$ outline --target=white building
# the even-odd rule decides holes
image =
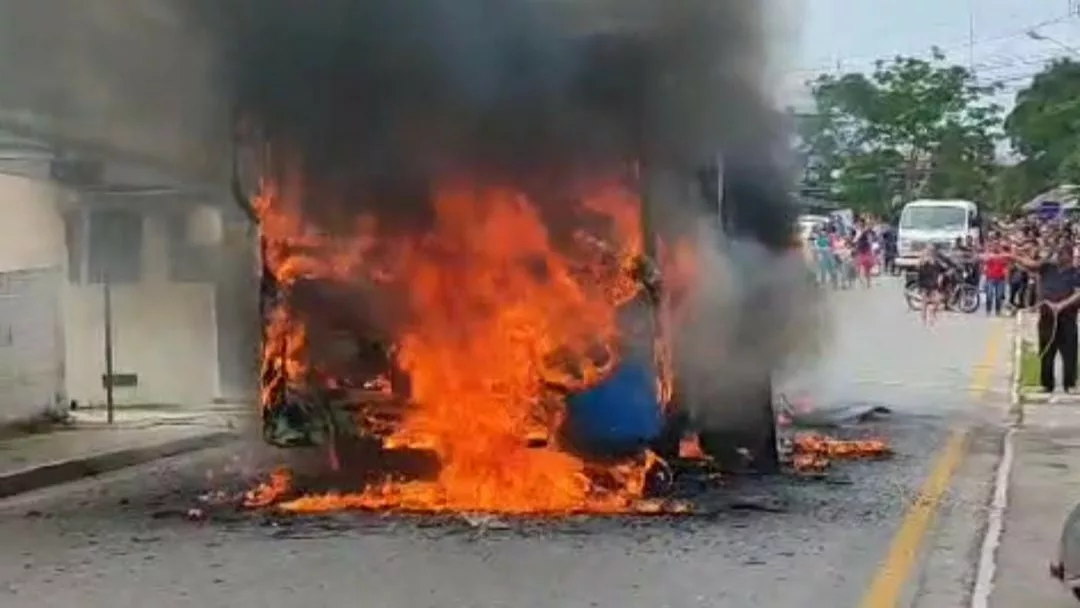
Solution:
[[[105,402],[105,320],[103,278],[108,273],[111,289],[114,400],[118,404],[162,404],[193,405],[248,398],[255,383],[255,352],[258,324],[254,311],[257,285],[251,237],[244,221],[231,220],[228,200],[215,205],[185,197],[130,193],[125,195],[77,192],[41,176],[0,176],[0,424],[30,418],[73,401],[89,405]]]

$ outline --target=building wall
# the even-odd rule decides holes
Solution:
[[[170,229],[180,216],[150,212],[142,216],[143,231],[140,275],[137,282],[111,282],[114,375],[134,374],[137,380],[133,386],[118,386],[113,390],[116,404],[167,404],[194,405],[208,403],[219,396],[214,283],[204,281],[176,281],[170,275]],[[82,403],[101,404],[107,398],[102,380],[105,373],[104,340],[105,322],[103,285],[90,280],[84,269],[84,273],[73,272],[65,289],[64,312],[69,397]],[[86,263],[87,255],[68,263]]]
[[[195,205],[142,200],[115,206],[93,204],[50,182],[0,175],[0,423],[27,419],[64,405],[71,399],[91,405],[105,402],[104,309],[103,285],[93,277],[104,253],[138,259],[137,272],[121,276],[111,285],[114,374],[137,377],[133,386],[115,387],[114,396],[117,404],[204,404],[222,396],[220,373],[217,293],[224,277],[230,284],[237,280],[220,275],[224,260],[220,245],[187,242],[190,236],[185,220]],[[95,213],[123,211],[139,230],[138,238],[95,233],[88,226]],[[226,333],[227,351],[233,359],[246,357],[246,348],[237,348]],[[133,252],[115,245],[137,243]]]
[[[63,222],[57,210],[65,195],[64,191],[47,183],[18,177],[0,175],[0,250],[0,272],[60,265],[66,260]]]
[[[60,321],[59,299],[63,288],[65,253],[63,222],[57,210],[65,192],[42,182],[0,175],[0,424],[37,417],[64,402],[63,336]]]

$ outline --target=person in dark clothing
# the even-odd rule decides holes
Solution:
[[[1009,303],[1012,309],[1019,310],[1027,306],[1025,298],[1029,284],[1029,279],[1028,272],[1023,268],[1018,265],[1014,264],[1010,270],[1010,275],[1009,279],[1010,283],[1009,299]]]
[[[1078,368],[1077,315],[1080,304],[1080,274],[1074,264],[1072,248],[1058,248],[1053,260],[1039,261],[1016,257],[1017,262],[1036,273],[1038,280],[1038,328],[1040,363],[1040,383],[1046,392],[1053,392],[1055,387],[1054,366],[1058,354],[1061,355],[1063,366],[1062,386],[1065,392],[1071,392],[1076,388]]]
[[[931,324],[936,321],[937,315],[943,301],[943,291],[946,275],[949,271],[951,263],[946,256],[941,255],[936,247],[926,250],[923,254],[916,269],[916,280],[922,299],[921,317],[924,324]]]
[[[949,298],[957,284],[964,278],[964,267],[953,254],[946,253],[939,245],[934,245],[928,250],[931,259],[935,262],[940,270],[940,277],[938,291],[941,297],[941,301],[943,308],[947,303]]]
[[[982,281],[982,267],[979,260],[979,251],[974,239],[970,234],[964,240],[963,248],[967,262],[965,265],[966,275],[969,283],[974,287],[978,288]]]
[[[883,258],[884,266],[883,271],[889,275],[895,275],[899,272],[895,262],[898,255],[898,244],[895,230],[891,226],[885,228],[881,236],[883,245]]]
[[[1037,299],[1037,274],[1025,266],[1019,263],[1015,263],[1012,281],[1014,289],[1011,293],[1010,300],[1015,310],[1034,307]],[[1042,257],[1039,253],[1039,246],[1033,241],[1029,241],[1018,246],[1013,257],[1014,263],[1017,257],[1037,262],[1042,261]]]

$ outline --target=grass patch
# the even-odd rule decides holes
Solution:
[[[1040,363],[1036,345],[1028,340],[1023,340],[1021,343],[1019,384],[1022,389],[1040,387]]]

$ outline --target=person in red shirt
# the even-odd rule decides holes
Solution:
[[[985,296],[985,310],[987,315],[993,314],[997,315],[1001,314],[1011,261],[1010,257],[997,242],[993,242],[988,245],[986,252],[980,256],[983,268]]]

